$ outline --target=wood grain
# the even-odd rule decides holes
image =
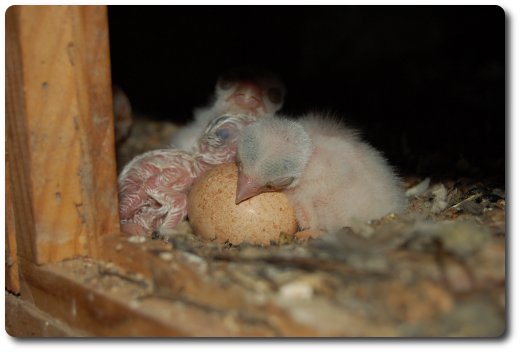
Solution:
[[[277,305],[270,303],[265,305],[251,304],[252,296],[242,287],[221,283],[218,278],[212,279],[199,273],[199,264],[180,252],[171,251],[171,245],[149,240],[146,244],[128,242],[128,236],[107,236],[103,239],[107,246],[112,246],[113,260],[129,265],[123,268],[110,263],[81,258],[42,265],[36,265],[23,259],[19,260],[22,273],[22,295],[25,301],[71,329],[81,331],[84,335],[103,336],[256,336],[316,336],[316,332],[296,322]],[[165,259],[159,253],[171,253],[174,259]]]
[[[5,189],[5,197],[6,209],[5,213],[6,217],[5,256],[5,282],[6,288],[9,292],[19,294],[20,288],[18,262],[16,240],[16,231],[14,213],[11,191],[11,183],[10,178],[6,176]],[[6,158],[6,170],[9,170],[9,163]],[[5,172],[9,176],[9,171]]]
[[[35,242],[35,227],[32,200],[32,187],[30,175],[29,146],[28,142],[29,136],[27,126],[24,96],[24,83],[21,51],[19,38],[18,7],[11,7],[6,12],[6,167],[6,186],[11,190],[10,199],[7,203],[8,215],[7,222],[9,226],[8,231],[12,234],[15,228],[17,232],[17,251],[18,255],[34,261],[36,257]]]
[[[19,255],[36,263],[52,262],[80,255],[97,256],[100,235],[118,232],[116,174],[107,21],[106,6],[16,6],[8,9],[6,17],[7,39],[6,47],[7,59],[7,143],[13,183],[13,200]]]
[[[33,305],[14,295],[7,293],[5,295],[6,332],[10,335],[16,337],[68,337],[89,336],[85,332],[75,329],[60,321],[40,310]]]
[[[27,302],[69,327],[94,336],[111,336],[115,337],[132,336],[146,337],[157,336],[232,336],[235,332],[222,324],[222,317],[210,311],[184,305],[180,302],[176,303],[172,300],[150,296],[137,301],[132,295],[136,285],[124,285],[108,290],[102,287],[100,275],[94,270],[88,270],[88,263],[81,259],[73,261],[36,266],[22,259],[21,264],[24,273],[23,294],[31,299]],[[250,334],[258,336],[263,331],[250,331]],[[19,336],[16,330],[12,334]]]
[[[214,277],[211,273],[212,269],[206,267],[207,263],[198,257],[174,248],[171,243],[148,239],[141,243],[135,243],[126,235],[104,236],[102,246],[103,258],[130,273],[137,273],[154,285],[152,295],[158,297],[198,308],[210,316],[220,315],[230,320],[229,324],[220,323],[219,329],[210,326],[193,324],[198,309],[190,310],[193,315],[187,314],[186,318],[190,324],[186,331],[191,336],[202,334],[209,336],[305,336],[310,337],[319,335],[317,330],[310,328],[299,323],[277,305],[272,302],[261,304],[255,303],[250,291],[243,286],[230,283],[227,279],[220,277]],[[228,265],[223,263],[217,265]]]

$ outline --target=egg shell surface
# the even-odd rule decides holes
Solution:
[[[295,234],[297,228],[297,224],[294,211],[286,196],[280,192],[269,192],[261,194],[246,200],[237,205],[235,201],[237,182],[237,166],[233,163],[216,166],[200,177],[191,188],[188,199],[188,216],[195,233],[202,238],[223,243],[228,242],[234,245],[245,243],[267,246],[273,241],[277,241],[281,233]]]

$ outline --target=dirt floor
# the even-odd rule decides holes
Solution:
[[[194,267],[193,273],[221,288],[235,287],[248,297],[246,306],[227,302],[215,292],[215,297],[187,293],[176,304],[189,304],[222,314],[245,314],[241,324],[252,324],[259,319],[269,326],[266,335],[291,335],[291,330],[271,311],[262,311],[261,307],[275,307],[294,324],[306,328],[310,335],[339,336],[500,336],[506,329],[506,287],[505,277],[506,257],[505,190],[490,182],[465,178],[437,180],[406,175],[403,180],[409,200],[408,210],[401,215],[392,215],[369,224],[360,224],[317,239],[301,241],[287,234],[266,248],[248,245],[235,246],[204,242],[192,233],[188,221],[180,225],[176,235],[154,240],[171,243],[171,255],[161,253],[165,257],[183,258]],[[164,146],[176,127],[172,124],[137,119],[130,138],[118,148],[118,159],[120,168],[134,156],[147,150]],[[162,281],[162,287],[174,285]],[[222,325],[232,320],[222,319]]]

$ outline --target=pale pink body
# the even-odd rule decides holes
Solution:
[[[219,164],[235,161],[237,133],[243,128],[265,114],[279,110],[283,104],[285,88],[276,76],[267,71],[245,68],[239,68],[224,73],[220,76],[215,88],[214,100],[210,106],[196,109],[194,113],[195,121],[179,130],[172,138],[172,143],[177,149],[170,148],[151,151],[135,158],[123,169],[119,178],[119,188],[121,228],[123,232],[140,235],[149,234],[155,231],[165,232],[173,228],[187,216],[187,195],[192,184],[202,173]],[[225,137],[221,132],[226,131]]]
[[[126,233],[140,235],[150,234],[155,231],[164,232],[173,228],[187,216],[187,195],[193,183],[201,174],[215,166],[224,163],[232,162],[236,153],[236,140],[241,129],[256,120],[256,116],[248,115],[221,116],[210,123],[200,141],[196,153],[191,153],[171,148],[151,151],[138,156],[125,166],[119,177],[119,191],[121,230]]]

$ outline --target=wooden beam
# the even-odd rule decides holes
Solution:
[[[17,250],[18,255],[32,260],[36,258],[34,243],[35,233],[33,208],[31,201],[32,189],[30,175],[28,134],[23,90],[24,84],[21,51],[19,37],[17,7],[10,7],[6,13],[6,148],[6,187],[12,188],[12,197],[10,192],[9,201],[6,202],[7,214],[8,233],[14,234],[16,228],[19,234],[16,239],[19,246]]]
[[[6,292],[5,299],[6,332],[10,335],[17,337],[68,337],[89,336],[85,332],[75,329],[60,321],[40,310],[33,305],[20,298]]]
[[[53,262],[79,255],[99,256],[99,236],[116,233],[119,229],[111,89],[107,15],[105,6],[15,6],[9,8],[6,15],[6,102],[7,146],[13,192],[13,204],[19,255],[35,263]]]
[[[236,314],[225,314],[219,311],[188,304],[174,297],[157,296],[149,289],[153,289],[152,283],[142,277],[141,282],[126,281],[115,274],[113,278],[125,282],[120,285],[114,284],[118,280],[110,280],[110,275],[100,273],[97,262],[80,259],[38,266],[22,259],[20,263],[23,274],[22,293],[25,302],[46,313],[49,317],[74,330],[79,331],[84,335],[122,337],[181,336],[273,336],[272,330],[264,325],[254,322],[235,322]],[[10,330],[10,334],[21,336],[17,331]],[[8,319],[15,319],[11,314]],[[10,320],[8,325],[15,325]],[[105,286],[104,281],[111,283]]]
[[[94,336],[172,336],[184,334],[179,330],[168,326],[167,321],[161,321],[160,316],[156,310],[153,314],[133,308],[126,292],[108,292],[101,287],[94,289],[97,278],[97,267],[93,263],[90,267],[79,259],[79,270],[72,270],[69,264],[74,265],[74,262],[64,262],[37,266],[22,259],[20,263],[23,274],[22,279],[22,296],[24,300],[53,317],[73,328],[85,331]],[[89,272],[84,272],[86,267]],[[93,281],[94,285],[88,285]]]
[[[207,263],[198,257],[174,248],[171,243],[165,243],[161,241],[141,238],[142,242],[135,243],[128,235],[104,236],[102,248],[103,259],[114,264],[129,273],[136,273],[152,284],[154,296],[169,299],[193,306],[203,310],[210,316],[221,315],[223,320],[231,320],[230,326],[220,323],[218,329],[210,324],[194,323],[198,317],[197,309],[193,309],[186,316],[186,333],[190,336],[202,334],[206,336],[285,336],[304,337],[319,336],[319,332],[294,320],[288,313],[272,302],[258,304],[244,286],[231,284],[227,280],[208,274],[219,266],[227,266],[226,262],[217,264],[211,270],[206,267]]]
[[[6,288],[9,292],[19,294],[20,288],[18,262],[16,240],[16,233],[14,213],[11,191],[11,182],[9,177],[6,177],[5,188],[5,197],[6,209],[5,213],[6,217],[5,256],[5,273],[6,283],[5,281]],[[6,159],[6,170],[10,169],[8,162]]]

